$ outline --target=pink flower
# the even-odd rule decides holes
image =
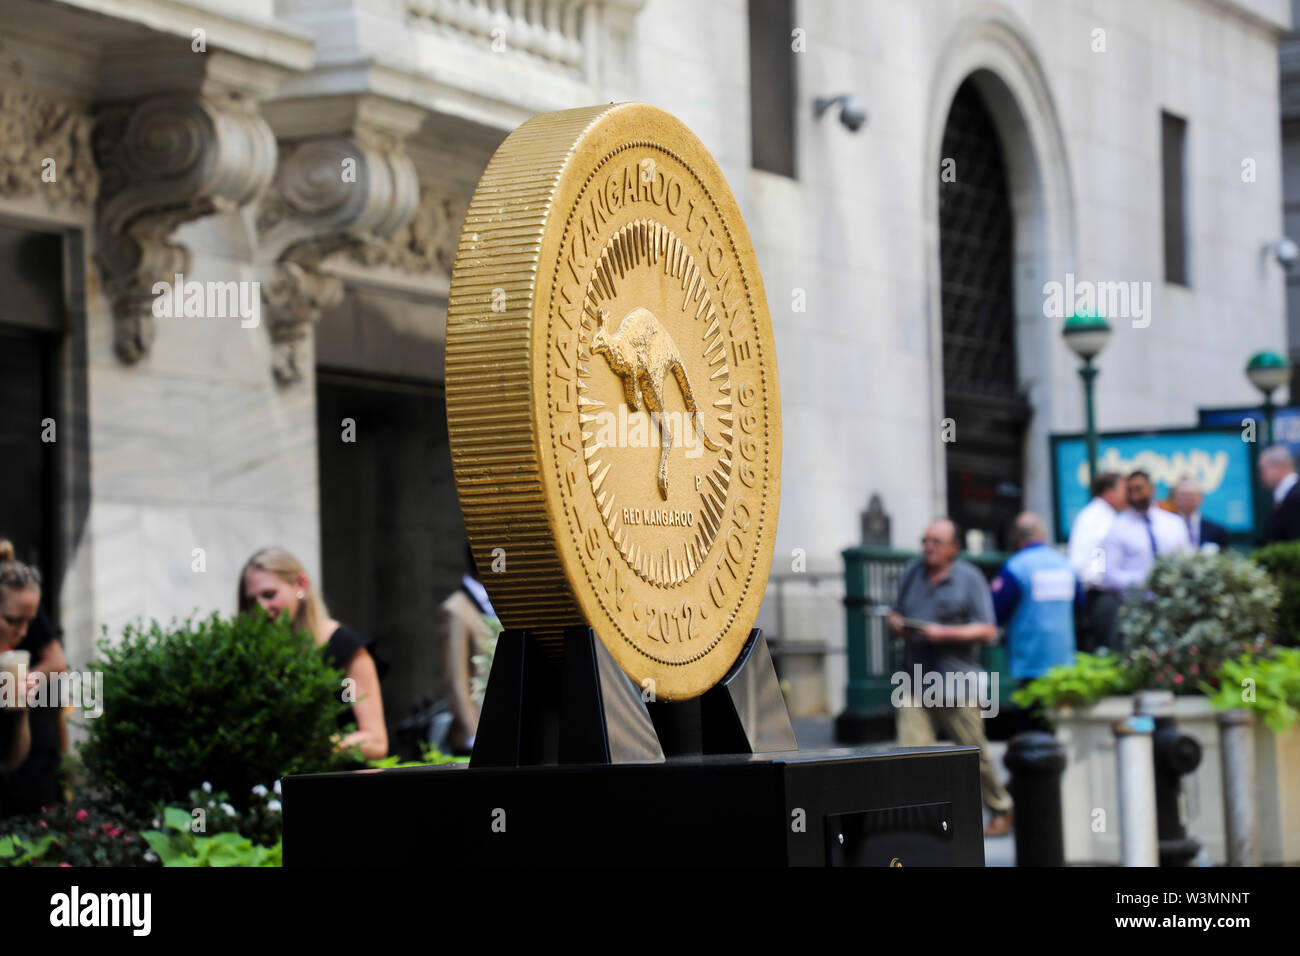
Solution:
[[[1195,654],[1199,653],[1197,646],[1193,646],[1189,649],[1191,654]]]
[[[70,864],[66,862],[61,862],[58,867],[64,867],[71,868],[71,864]]]
[[[39,821],[39,826],[43,829],[48,829],[48,823],[43,820]]]
[[[1175,684],[1181,684],[1183,681],[1183,675],[1179,674],[1174,676],[1173,680]]]
[[[89,816],[88,812],[84,809],[79,809],[75,815],[76,819],[80,821],[84,821]]]

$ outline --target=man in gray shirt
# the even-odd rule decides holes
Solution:
[[[941,517],[930,524],[922,540],[922,557],[909,563],[902,574],[889,626],[906,639],[904,665],[906,682],[912,681],[917,664],[924,675],[936,675],[948,686],[947,674],[966,675],[979,672],[979,646],[997,640],[997,627],[988,584],[979,569],[959,559],[958,531],[952,521]],[[984,800],[994,814],[985,834],[1002,835],[1010,831],[1012,800],[999,780],[978,709],[970,700],[956,701],[945,698],[936,705],[922,701],[920,688],[912,687],[911,699],[897,708],[898,737],[901,746],[922,746],[932,744],[940,737],[980,748],[981,784]]]

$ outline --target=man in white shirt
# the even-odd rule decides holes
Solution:
[[[1117,512],[1127,507],[1127,492],[1122,476],[1113,472],[1102,472],[1093,480],[1092,499],[1077,515],[1070,529],[1068,548],[1069,561],[1079,579],[1087,587],[1098,587],[1101,583],[1104,566],[1102,546]]]
[[[1154,487],[1148,474],[1139,470],[1130,474],[1126,481],[1129,508],[1117,514],[1103,545],[1105,566],[1102,577],[1102,589],[1115,603],[1115,611],[1130,592],[1144,585],[1157,556],[1192,551],[1186,523],[1174,514],[1153,505]],[[1104,644],[1109,647],[1114,637],[1113,619]]]
[[[1127,506],[1127,490],[1122,476],[1114,472],[1103,472],[1096,476],[1092,485],[1092,499],[1077,515],[1070,529],[1068,548],[1069,562],[1087,593],[1086,606],[1079,616],[1076,627],[1079,649],[1090,651],[1098,646],[1096,635],[1105,635],[1111,632],[1117,607],[1101,590],[1102,576],[1105,566],[1103,543],[1118,511]]]

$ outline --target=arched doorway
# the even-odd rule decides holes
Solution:
[[[1009,548],[1008,529],[1024,502],[1024,444],[1032,409],[1020,382],[1016,335],[1016,290],[1012,273],[1016,254],[1016,219],[1012,204],[1008,164],[992,111],[973,76],[959,85],[949,109],[941,147],[942,162],[939,189],[939,231],[943,393],[948,513],[963,529],[983,532],[986,547]]]
[[[927,114],[926,157],[933,176],[924,177],[922,200],[926,223],[927,311],[930,352],[930,408],[936,427],[950,406],[956,421],[956,443],[941,441],[937,427],[931,449],[931,513],[951,510],[978,529],[994,525],[1017,506],[1039,513],[1052,529],[1050,432],[1076,429],[1083,416],[1074,357],[1061,341],[1059,323],[1044,316],[1044,283],[1077,271],[1073,188],[1065,140],[1046,75],[1021,19],[998,2],[981,4],[953,23],[936,59]],[[973,392],[945,369],[971,362],[969,354],[948,361],[944,278],[949,263],[942,263],[940,205],[946,138],[967,120],[952,116],[954,104],[979,106],[981,101],[980,125],[996,132],[982,139],[1001,148],[1001,183],[1011,210],[1011,287],[1014,347],[1003,350],[1014,357],[1014,379],[1003,365],[987,390]],[[1019,496],[1013,495],[987,497],[990,477],[996,474],[1023,486]],[[978,162],[965,171],[956,163],[956,180],[977,185]],[[1005,527],[999,527],[987,547],[1005,543]],[[1008,379],[1017,383],[1009,404],[996,398],[1006,397]],[[1011,462],[1016,434],[1020,435],[1018,467]],[[963,495],[961,472],[971,475]]]

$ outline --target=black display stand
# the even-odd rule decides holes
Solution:
[[[596,866],[663,864],[694,866],[881,865],[983,865],[977,747],[799,751],[766,642],[755,628],[727,676],[691,702],[663,702],[632,682],[588,625],[565,629],[562,655],[549,654],[526,630],[507,630],[499,636],[470,764],[295,776],[283,780],[285,866],[407,865],[436,859],[439,865]],[[368,821],[366,839],[338,846],[342,809]]]
[[[589,626],[566,628],[562,663],[552,660],[526,630],[506,630],[498,640],[471,761],[472,768],[659,761],[672,757],[792,751],[797,745],[767,646],[759,629],[753,630],[730,672],[701,698],[673,703],[656,701],[651,688],[639,688],[621,669]]]

